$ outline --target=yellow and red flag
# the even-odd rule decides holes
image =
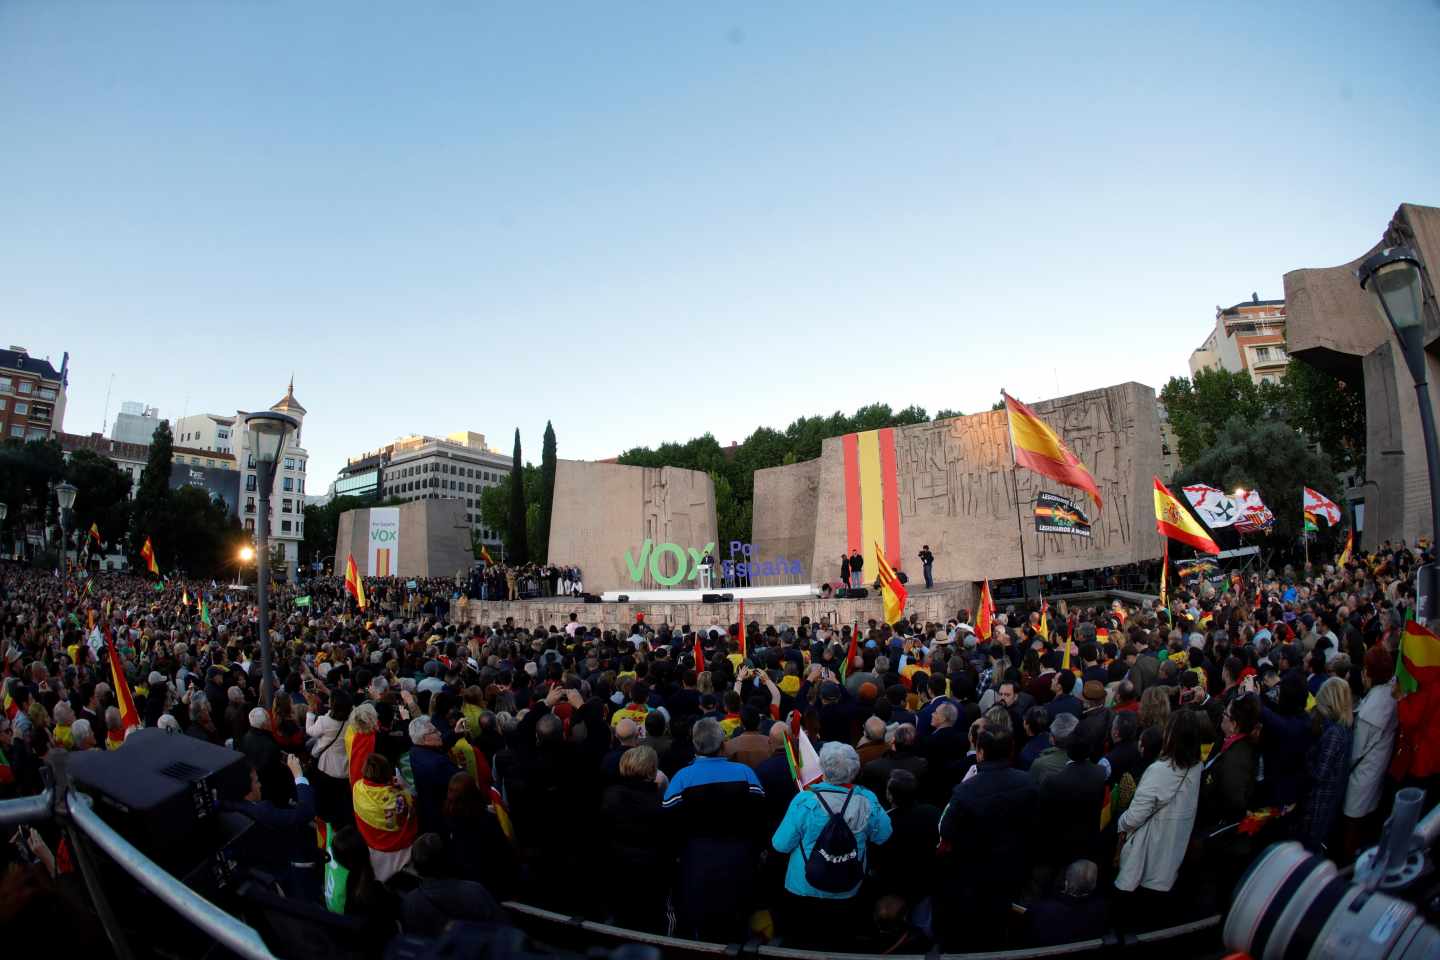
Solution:
[[[852,626],[852,632],[846,656],[839,669],[839,676],[842,683],[846,680],[852,664],[858,653],[858,622]]]
[[[1002,391],[1007,413],[1012,448],[1015,465],[1034,471],[1064,484],[1086,491],[1094,501],[1097,511],[1104,508],[1096,480],[1078,457],[1073,454],[1054,430],[1029,407]]]
[[[140,556],[145,562],[149,572],[158,575],[160,572],[151,540],[149,536],[147,536],[140,552]]]
[[[1406,693],[1413,693],[1428,685],[1440,685],[1440,637],[1415,620],[1408,620],[1402,635],[1396,673],[1397,686]]]
[[[701,638],[701,634],[697,632],[695,636],[694,649],[694,671],[697,675],[705,671],[705,664]]]
[[[482,543],[481,550],[481,559],[488,565],[493,565],[494,562],[486,547]]]
[[[905,605],[908,598],[908,592],[888,562],[883,551],[877,541],[875,547],[878,575],[881,584],[886,624],[894,624],[902,619]]]
[[[1354,540],[1354,529],[1347,531],[1346,541],[1345,546],[1337,561],[1337,566],[1343,569],[1352,559]]]
[[[1042,596],[1042,603],[1039,620],[1037,628],[1037,632],[1044,640],[1048,642],[1050,638],[1050,633],[1048,623],[1048,603]]]
[[[97,523],[92,522],[92,525],[89,531],[89,535],[97,547],[101,547],[102,543],[101,535]]]
[[[1394,755],[1389,770],[1390,775],[1398,780],[1406,777],[1425,778],[1440,772],[1440,748],[1436,747],[1435,730],[1440,728],[1440,637],[1412,619],[1405,624],[1396,665],[1397,711],[1398,728]]]
[[[995,607],[988,580],[982,581],[976,618],[976,638],[978,643],[988,643],[993,629]]]
[[[352,553],[347,558],[345,577],[345,586],[348,593],[355,598],[358,608],[364,610],[367,604],[363,584]]]
[[[1159,589],[1159,599],[1162,606],[1168,609],[1167,582],[1168,578],[1168,538],[1164,544],[1164,551],[1162,561],[1162,566]]]
[[[104,636],[117,704],[120,711],[122,731],[133,726],[141,726],[142,724],[131,693],[109,625],[107,624],[104,631]]]
[[[1156,475],[1154,479],[1154,501],[1157,531],[1164,537],[1177,540],[1205,553],[1218,554],[1221,550],[1198,521],[1178,501]]]

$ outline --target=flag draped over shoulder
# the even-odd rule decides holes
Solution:
[[[345,577],[345,586],[347,591],[356,601],[358,608],[363,609],[367,606],[363,584],[352,553],[347,558]]]
[[[984,643],[989,641],[992,632],[995,613],[995,606],[987,578],[983,581],[979,597],[976,619],[976,634],[977,642]]]
[[[1218,554],[1221,550],[1201,525],[1177,500],[1156,475],[1154,479],[1154,501],[1157,530],[1162,536],[1179,541],[1205,553]]]
[[[1425,778],[1440,772],[1440,742],[1434,735],[1440,727],[1440,637],[1412,619],[1405,624],[1396,665],[1396,686],[1400,696],[1397,706],[1398,736],[1389,772],[1395,778]]]
[[[1104,508],[1098,486],[1092,474],[1064,443],[1055,431],[1030,408],[1002,391],[1006,409],[1015,465],[1034,471],[1064,484],[1084,490],[1089,494],[1098,510]]]
[[[417,833],[417,818],[413,799],[409,793],[394,784],[378,784],[362,778],[353,788],[353,802],[356,824],[367,845],[372,849],[386,852],[402,850],[413,844]]]
[[[112,678],[112,683],[121,717],[121,730],[142,725],[112,634],[107,623],[104,632],[104,637]]]
[[[902,619],[905,605],[908,598],[908,592],[886,559],[883,551],[877,541],[875,548],[878,576],[881,583],[886,624],[893,624]]]

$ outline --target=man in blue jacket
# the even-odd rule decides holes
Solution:
[[[444,749],[442,735],[428,716],[418,716],[410,722],[408,731],[411,742],[410,759],[416,794],[416,806],[419,819],[418,828],[420,833],[443,832],[445,825],[443,814],[451,777],[460,772],[459,767],[450,760]]]

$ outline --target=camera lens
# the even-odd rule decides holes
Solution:
[[[1229,949],[1247,952],[1255,960],[1419,960],[1440,956],[1440,931],[1426,923],[1415,905],[1383,893],[1369,893],[1339,876],[1334,863],[1307,852],[1300,843],[1291,842],[1271,846],[1251,867],[1239,886],[1224,927],[1223,940]]]

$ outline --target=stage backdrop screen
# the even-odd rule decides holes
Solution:
[[[398,507],[370,508],[369,515],[368,559],[368,576],[392,576],[397,574],[400,523]]]

